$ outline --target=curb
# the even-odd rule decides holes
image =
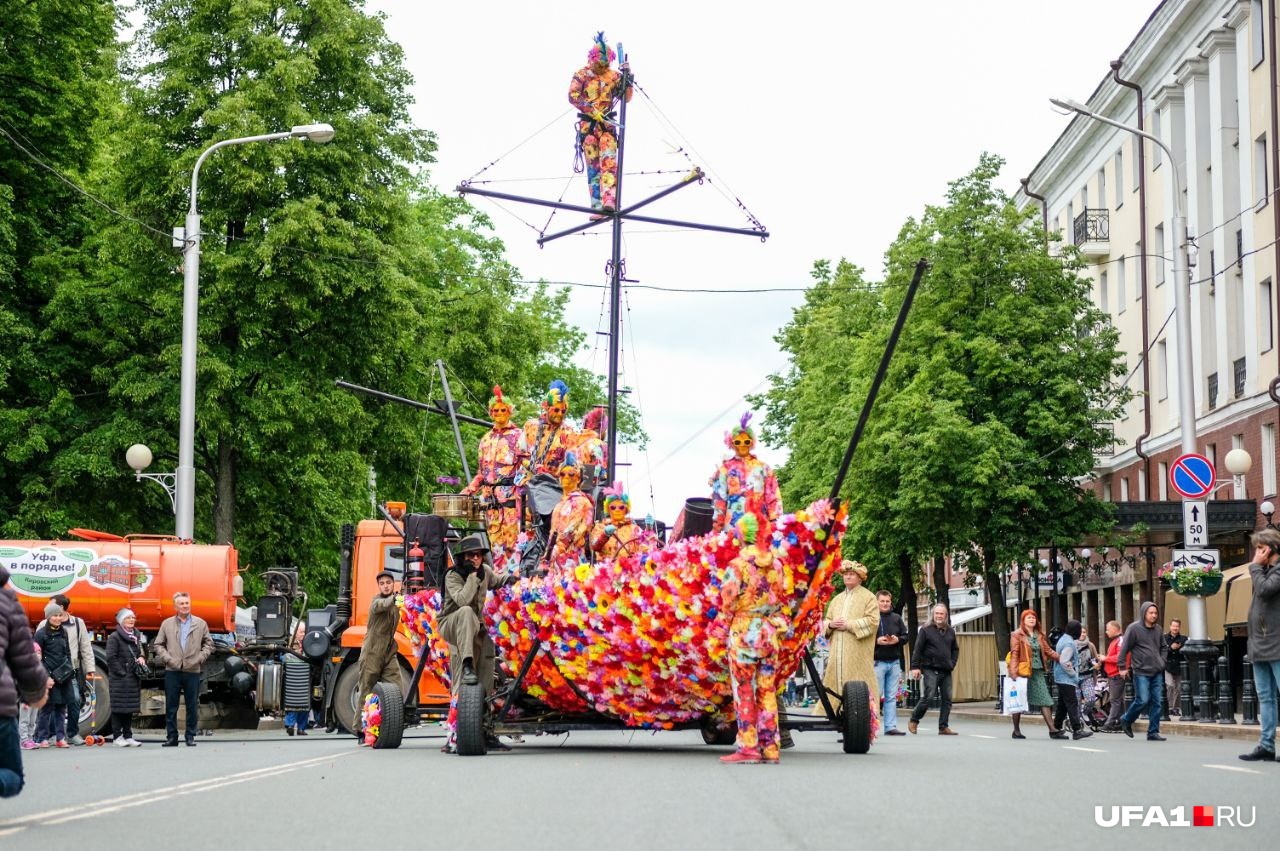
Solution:
[[[1175,735],[1209,739],[1247,741],[1256,741],[1259,735],[1260,726],[1256,725],[1232,724],[1220,724],[1216,722],[1188,722],[1177,720],[1161,721],[1160,732],[1167,735]],[[1005,722],[1009,718],[989,709],[969,709],[962,704],[952,706],[952,715],[994,722]],[[1022,722],[1024,726],[1028,724],[1044,726],[1044,721],[1039,714],[1023,714]],[[1148,727],[1148,722],[1144,720],[1136,720],[1133,725],[1135,733],[1145,733]]]

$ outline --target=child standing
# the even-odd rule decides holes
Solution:
[[[25,750],[38,748],[35,738],[40,710],[24,702],[20,702],[19,709],[19,729],[20,747]],[[40,646],[33,643],[33,647],[37,660],[41,659],[42,652]]]

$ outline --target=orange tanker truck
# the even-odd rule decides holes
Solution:
[[[244,590],[233,546],[193,544],[170,536],[138,535],[123,536],[83,529],[70,530],[81,541],[0,540],[0,561],[10,573],[10,582],[34,629],[51,597],[65,593],[72,601],[72,610],[92,631],[96,660],[95,701],[82,707],[84,729],[102,730],[110,721],[105,659],[105,640],[116,627],[115,615],[123,606],[131,607],[146,638],[153,638],[163,620],[173,614],[172,596],[180,591],[191,595],[193,613],[207,621],[216,646],[202,673],[201,716],[205,726],[255,727],[260,712],[322,710],[330,728],[355,729],[357,718],[358,662],[370,600],[377,592],[375,575],[384,568],[403,578],[406,546],[403,530],[390,519],[364,521],[342,529],[338,601],[323,609],[305,611],[307,597],[294,570],[268,570],[263,577],[268,592],[257,601],[252,640],[236,646],[235,607]],[[397,698],[411,722],[442,717],[448,710],[449,690],[432,676],[414,670],[417,657],[407,634],[397,634],[403,674]],[[141,716],[164,714],[163,672],[153,665],[154,677],[144,680]],[[294,626],[305,615],[306,630],[300,647],[293,643]]]

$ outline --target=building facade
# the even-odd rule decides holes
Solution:
[[[1168,484],[1169,466],[1180,453],[1179,346],[1174,315],[1174,259],[1182,244],[1172,221],[1180,205],[1191,233],[1191,355],[1198,450],[1213,458],[1225,483],[1213,498],[1277,502],[1277,427],[1280,423],[1280,348],[1277,344],[1280,271],[1277,130],[1276,0],[1164,0],[1104,77],[1085,105],[1090,111],[1157,136],[1171,149],[1172,156],[1130,132],[1077,115],[1023,182],[1019,203],[1040,205],[1048,232],[1081,249],[1096,303],[1119,331],[1133,397],[1114,427],[1113,450],[1099,458],[1089,487],[1103,499],[1124,503],[1180,499]],[[1093,626],[1132,616],[1134,600],[1160,592],[1150,573],[1166,560],[1181,531],[1150,532],[1127,559],[1093,553],[1075,589],[1066,589],[1068,610]],[[1271,521],[1253,508],[1241,515],[1238,504],[1230,522],[1210,531],[1226,565],[1246,561],[1247,533]],[[1248,449],[1254,466],[1244,478],[1232,482],[1221,462],[1232,448]]]

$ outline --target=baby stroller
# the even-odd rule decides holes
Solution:
[[[1097,677],[1089,675],[1081,679],[1081,719],[1092,731],[1097,732],[1104,726],[1109,715],[1110,701],[1110,696],[1108,692],[1108,680],[1104,677]]]

